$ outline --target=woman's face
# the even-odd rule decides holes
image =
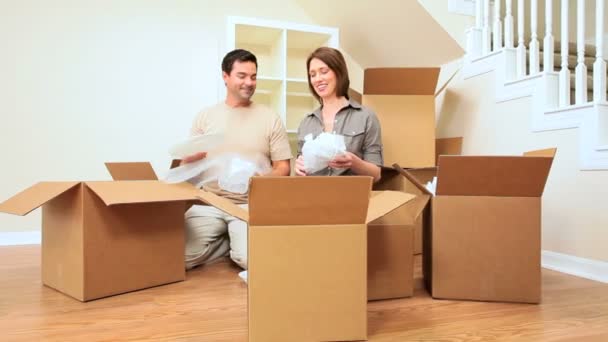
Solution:
[[[330,97],[336,95],[336,88],[337,80],[334,71],[329,68],[326,63],[317,58],[313,58],[310,62],[309,69],[309,75],[310,81],[315,91],[319,97],[324,98]]]

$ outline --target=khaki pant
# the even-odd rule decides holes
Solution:
[[[213,207],[204,205],[194,205],[186,212],[185,219],[186,244],[185,247],[185,259],[186,269],[190,269],[199,265],[211,263],[222,257],[229,255],[232,260],[243,269],[247,269],[247,223],[241,220],[223,212]],[[247,208],[247,205],[239,205],[240,207]]]

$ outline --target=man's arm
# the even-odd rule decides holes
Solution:
[[[284,160],[272,161],[272,171],[268,174],[265,176],[289,176],[291,167],[290,164],[290,160],[288,159]]]

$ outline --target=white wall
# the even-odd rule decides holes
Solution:
[[[0,56],[0,152],[1,157],[0,202],[40,180],[106,180],[110,178],[102,164],[106,161],[151,161],[158,172],[164,171],[169,163],[168,147],[186,137],[194,115],[202,108],[217,101],[220,76],[220,61],[224,53],[226,15],[246,16],[314,24],[293,1],[267,0],[248,1],[152,0],[58,0],[52,1],[18,0],[0,0],[0,41],[2,45]],[[40,216],[38,211],[23,218],[0,213],[0,231],[19,231],[40,229]]]
[[[542,249],[595,260],[608,261],[608,213],[605,200],[608,196],[608,171],[579,171],[578,160],[578,129],[572,129],[534,133],[530,131],[530,97],[497,104],[494,97],[494,71],[468,80],[463,80],[460,73],[437,100],[438,119],[437,130],[439,137],[464,136],[463,154],[518,155],[525,151],[556,146],[558,151],[550,173],[543,197],[542,228]],[[444,66],[442,73],[449,74],[458,61],[453,64]]]

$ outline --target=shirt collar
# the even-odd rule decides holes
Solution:
[[[338,113],[342,111],[344,109],[349,107],[358,110],[362,108],[362,106],[357,102],[351,99],[349,99],[347,105],[341,109]],[[307,115],[310,116],[315,116],[320,120],[322,121],[321,112],[322,107],[320,106],[312,112]]]

